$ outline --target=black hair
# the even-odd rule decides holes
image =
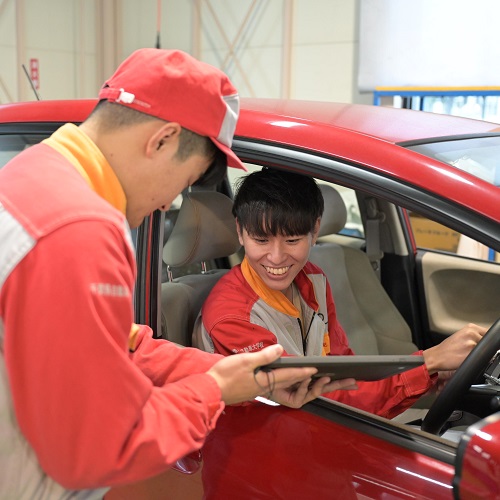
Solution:
[[[214,146],[215,150],[214,157],[213,161],[209,167],[196,182],[193,183],[194,186],[215,186],[221,182],[226,175],[227,171],[227,159],[226,154]]]
[[[317,220],[323,215],[324,203],[322,194],[314,179],[310,177],[294,173],[265,168],[260,171],[249,174],[239,180],[233,206],[233,214],[237,219],[241,229],[245,229],[250,235],[258,237],[265,237],[270,235],[295,236],[308,234],[313,231]]]

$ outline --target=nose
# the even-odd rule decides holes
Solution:
[[[286,261],[287,255],[285,245],[277,238],[269,242],[269,244],[267,256],[269,263],[278,266]]]

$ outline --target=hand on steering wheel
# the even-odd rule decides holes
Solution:
[[[500,348],[500,319],[498,319],[485,334],[482,339],[470,353],[438,395],[432,406],[423,420],[421,430],[435,434],[439,434],[442,428],[454,410],[457,401],[466,394],[470,387],[485,369],[493,357]]]

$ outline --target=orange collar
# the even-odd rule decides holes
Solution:
[[[299,311],[286,297],[282,292],[270,289],[263,281],[254,269],[250,265],[246,257],[245,257],[241,264],[241,270],[244,277],[255,293],[266,303],[278,311],[293,317],[297,318],[301,317]]]
[[[69,123],[59,128],[54,134],[43,142],[59,152],[74,166],[95,192],[124,214],[126,207],[126,198],[122,187],[116,175],[102,153],[95,144],[80,128],[73,124]]]

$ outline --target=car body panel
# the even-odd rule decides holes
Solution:
[[[332,402],[320,401],[308,406],[308,411],[272,407],[264,404],[229,408],[221,417],[216,428],[208,438],[203,450],[205,461],[203,472],[207,498],[231,498],[237,490],[239,498],[279,499],[328,498],[414,498],[451,499],[452,495],[453,466],[421,452],[415,443],[420,437],[400,428],[399,435],[384,429],[384,424],[375,417],[366,415],[366,419],[373,425],[380,424],[380,438],[372,432],[364,433],[370,427],[361,421],[351,427],[345,427],[342,405],[336,404],[338,412],[332,411]],[[389,444],[387,431],[397,444]],[[432,445],[438,448],[442,446],[437,438]],[[273,439],[262,439],[264,433]]]
[[[498,457],[498,451],[500,447],[500,414],[497,413],[485,419],[478,424],[469,427],[460,445],[457,462],[457,475],[455,481],[455,485],[458,497],[471,499],[500,498],[500,461]]]

